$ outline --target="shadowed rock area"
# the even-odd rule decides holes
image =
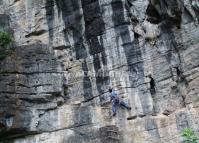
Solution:
[[[198,135],[199,129],[199,40],[199,4],[197,0],[26,0],[0,0],[0,31],[10,32],[13,36],[13,52],[0,62],[0,143],[102,143],[183,143],[183,138],[179,135],[184,128],[192,128]],[[132,107],[131,111],[119,108],[115,117],[112,116],[111,106],[108,90],[111,86],[121,99]]]

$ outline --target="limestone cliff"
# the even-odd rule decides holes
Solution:
[[[0,30],[13,32],[15,53],[0,62],[0,143],[7,143],[122,143],[181,143],[182,139],[179,134],[183,128],[189,127],[199,132],[199,28],[198,24],[199,18],[199,0],[0,0]],[[111,105],[105,102],[109,100],[107,91],[109,87],[113,87],[120,97],[132,107],[131,111],[120,108],[115,118],[111,116]]]

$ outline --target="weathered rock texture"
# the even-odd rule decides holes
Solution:
[[[0,0],[0,30],[12,30],[15,42],[15,52],[0,63],[0,142],[5,143],[94,143],[120,143],[181,143],[182,139],[179,134],[183,128],[189,127],[199,132],[199,29],[198,25],[199,13],[199,4],[197,0],[77,0]],[[131,105],[132,111],[127,111],[120,108],[116,117],[111,117],[111,104],[104,104],[109,100],[107,90],[111,85],[124,101]]]

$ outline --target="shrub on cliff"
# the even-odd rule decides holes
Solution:
[[[5,32],[0,32],[0,46],[4,48],[6,48],[12,41],[11,35],[9,33]]]
[[[189,128],[185,128],[185,130],[184,128],[181,134],[181,135],[184,139],[185,143],[198,143],[199,139],[196,134],[193,130]]]
[[[12,38],[10,34],[6,32],[0,32],[0,60],[3,60],[6,56],[10,55],[12,50],[9,48],[10,43],[11,45],[12,39]]]

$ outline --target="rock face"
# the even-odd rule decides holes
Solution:
[[[184,140],[179,135],[183,128],[193,128],[197,133],[199,129],[199,25],[199,4],[197,0],[8,0],[0,0],[0,30],[12,31],[15,42],[15,52],[0,63],[0,143],[7,143],[103,143],[180,143]],[[107,91],[111,86],[132,108],[131,112],[119,107],[116,117],[111,117],[111,105],[107,103],[109,96]]]

